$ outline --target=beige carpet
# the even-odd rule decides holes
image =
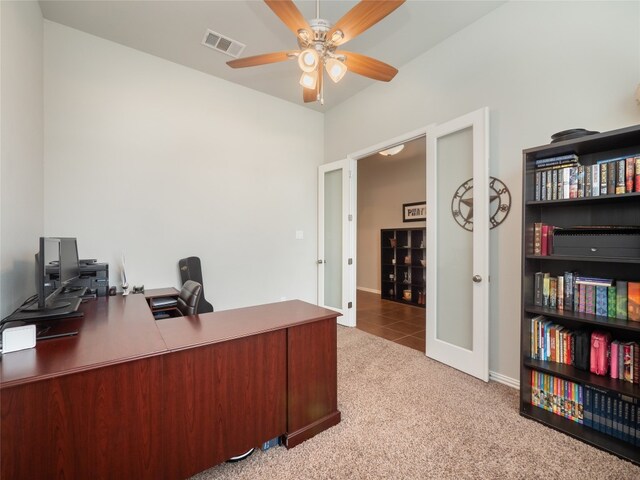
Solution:
[[[429,359],[419,352],[354,329],[338,327],[338,402],[342,415],[342,423],[290,450],[280,446],[255,454],[243,462],[218,466],[196,475],[193,479],[422,479],[426,478],[449,479],[540,479],[640,479],[640,468],[537,423],[520,417],[518,413],[518,391],[493,382],[487,384]]]

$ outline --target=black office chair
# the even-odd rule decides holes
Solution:
[[[202,285],[199,283],[188,279],[182,286],[177,302],[177,307],[183,316],[193,315],[198,312],[198,305],[202,296]]]

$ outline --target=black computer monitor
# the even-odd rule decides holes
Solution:
[[[61,300],[56,297],[74,280],[79,277],[80,271],[76,238],[40,237],[39,244],[39,250],[36,256],[36,283],[37,301],[21,310],[26,311],[42,311],[68,308],[72,303],[66,299]]]
[[[80,269],[78,251],[76,238],[67,238],[63,237],[58,239],[60,242],[59,269],[59,280],[60,286],[65,287],[75,280],[80,276]]]

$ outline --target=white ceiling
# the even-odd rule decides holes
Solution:
[[[163,1],[78,1],[40,0],[43,16],[47,19],[189,67],[303,106],[301,88],[298,83],[300,72],[294,61],[234,70],[225,64],[231,57],[202,45],[205,32],[210,29],[247,45],[242,57],[297,48],[296,37],[262,1],[191,1],[185,0]],[[505,2],[501,1],[439,1],[409,0],[386,18],[346,44],[343,49],[364,54],[395,66],[401,76],[403,65]],[[340,83],[325,82],[325,106],[315,102],[305,105],[319,111],[324,111],[345,100],[376,81],[348,72]],[[333,0],[320,2],[320,17],[328,20],[333,24],[358,2]],[[296,4],[306,19],[315,18],[316,1],[296,0]]]

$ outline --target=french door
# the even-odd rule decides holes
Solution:
[[[338,323],[347,326],[355,326],[355,284],[354,263],[353,192],[351,177],[354,161],[350,158],[319,166],[318,198],[318,305],[337,311],[343,315],[338,318]]]
[[[488,382],[489,254],[489,171],[488,136],[489,130],[488,109],[484,108],[448,122],[427,128],[427,295],[426,354],[425,355]]]

